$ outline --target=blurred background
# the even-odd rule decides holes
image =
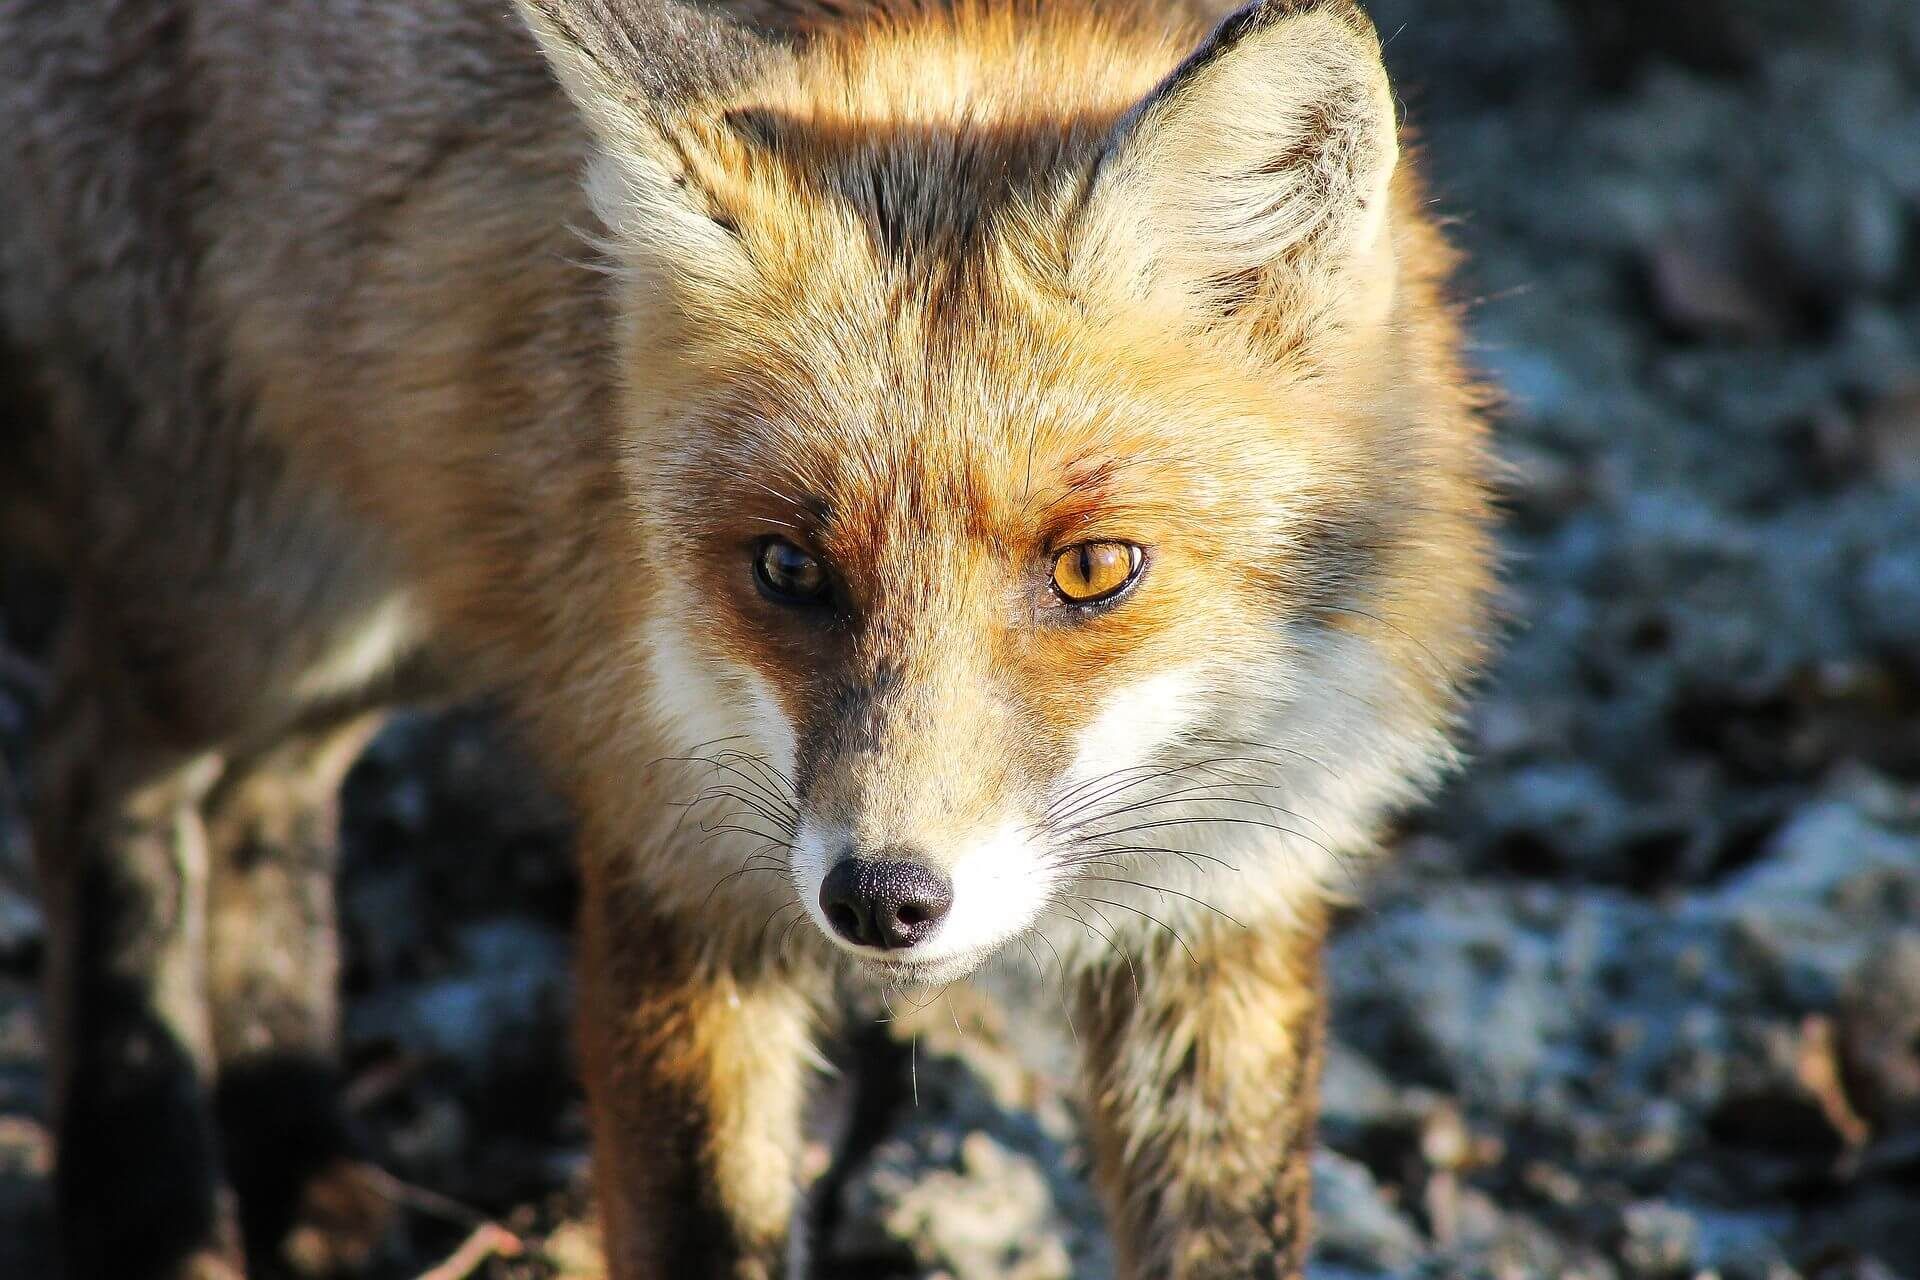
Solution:
[[[1330,958],[1336,1007],[1319,1178],[1318,1280],[1395,1276],[1920,1280],[1920,2],[1906,0],[1372,0],[1435,197],[1471,258],[1462,282],[1479,364],[1506,395],[1500,441],[1512,469],[1507,644],[1469,727],[1473,767],[1400,833],[1400,853],[1343,921]],[[377,1274],[419,1275],[488,1218],[526,1235],[541,1256],[483,1262],[476,1276],[530,1277],[590,1271],[583,1123],[567,1060],[565,824],[475,712],[396,722],[349,782],[345,885],[352,1106],[408,1213]],[[984,1003],[934,1010],[914,1049],[914,1081],[878,1113],[880,1140],[827,1195],[823,1274],[847,1280],[1102,1280],[1108,1266],[1072,1107],[1057,1066],[1022,1064],[1007,1051],[1010,1025],[1060,1023],[1046,991],[1025,1011]],[[0,1169],[0,1277],[47,1275],[43,1028],[34,983],[43,943],[17,798],[58,586],[0,565]]]

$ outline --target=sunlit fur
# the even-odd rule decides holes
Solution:
[[[1393,113],[1371,36],[1344,10],[1302,16],[1266,50],[1257,32],[1193,76],[1196,86],[1135,110],[1197,36],[1114,10],[1003,5],[887,20],[825,37],[657,120],[624,114],[605,69],[585,61],[565,78],[608,139],[592,185],[625,304],[623,446],[654,598],[634,626],[662,681],[650,696],[683,753],[717,742],[767,760],[780,812],[754,814],[792,886],[744,874],[764,894],[792,893],[818,924],[819,879],[839,856],[902,849],[969,882],[970,859],[1016,860],[1038,891],[958,897],[947,927],[916,951],[922,978],[948,978],[1033,928],[1070,959],[1130,938],[1270,919],[1345,887],[1385,811],[1415,794],[1448,759],[1443,731],[1477,646],[1485,567],[1479,431],[1437,282],[1448,261],[1403,167],[1395,181]],[[1112,608],[1080,615],[1045,587],[1058,548],[1100,537],[1147,548],[1143,580]],[[823,558],[843,593],[837,611],[805,613],[760,599],[748,571],[756,539],[785,536]],[[696,896],[753,848],[736,832],[669,874]],[[1303,105],[1248,115],[1249,93]]]

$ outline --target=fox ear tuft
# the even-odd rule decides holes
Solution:
[[[1393,260],[1389,236],[1389,188],[1398,153],[1396,115],[1375,31],[1352,0],[1258,0],[1225,19],[1207,41],[1115,126],[1091,179],[1077,226],[1072,271],[1082,283],[1143,296],[1166,296],[1205,315],[1225,315],[1263,300],[1286,328],[1305,333],[1330,323],[1352,325],[1383,318],[1391,304]]]
[[[733,276],[746,265],[711,164],[704,162],[698,138],[707,106],[753,74],[771,54],[770,47],[739,26],[675,0],[514,0],[553,73],[583,118],[597,145],[587,180],[589,198],[621,253],[640,256],[679,274]]]

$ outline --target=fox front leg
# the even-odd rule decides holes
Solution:
[[[1124,965],[1090,975],[1082,989],[1084,1069],[1092,1118],[1096,1178],[1107,1206],[1123,1280],[1290,1280],[1303,1274],[1309,1247],[1311,1162],[1324,1031],[1320,955],[1325,926],[1317,920],[1260,931],[1226,927],[1208,938],[1189,937],[1191,953],[1176,944],[1133,974]]]
[[[580,975],[583,1065],[593,1116],[596,1181],[604,1227],[609,1280],[789,1280],[789,1233],[797,1202],[796,1175],[811,1049],[807,998],[790,976],[730,969],[703,951],[691,928],[652,913],[627,890],[597,887],[590,871],[583,921]]]

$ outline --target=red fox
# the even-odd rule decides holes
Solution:
[[[1305,1260],[1327,909],[1387,818],[1449,765],[1448,730],[1484,645],[1490,574],[1488,444],[1445,283],[1452,260],[1407,163],[1375,31],[1352,0],[1261,0],[1224,18],[1151,0],[776,0],[702,9],[649,0],[249,0],[0,0],[0,270],[11,376],[37,389],[9,411],[8,526],[31,527],[72,583],[72,612],[37,758],[34,834],[54,935],[60,1233],[70,1280],[277,1273],[288,1227],[348,1155],[333,1094],[332,804],[380,707],[428,695],[498,692],[578,820],[578,1025],[610,1274],[622,1280],[800,1275],[796,1157],[818,1038],[835,1033],[835,982],[948,983],[1003,953],[1055,956],[1081,1040],[1096,1171],[1125,1278],[1297,1276]]]

